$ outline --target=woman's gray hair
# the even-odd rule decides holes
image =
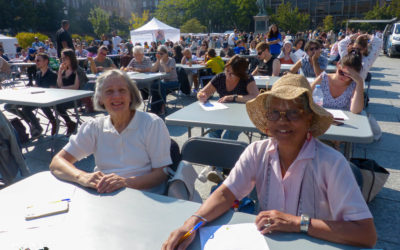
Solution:
[[[135,46],[134,46],[133,50],[133,54],[144,54],[144,48],[141,46],[137,45]]]
[[[94,109],[100,111],[106,111],[104,104],[101,104],[100,100],[101,101],[104,83],[111,78],[115,77],[119,77],[123,79],[124,79],[127,84],[130,93],[131,99],[130,109],[132,110],[136,110],[141,104],[142,103],[142,99],[139,91],[136,85],[136,82],[130,79],[128,75],[124,72],[120,70],[116,69],[112,69],[112,70],[105,71],[101,76],[97,78],[95,91],[93,99]]]
[[[162,46],[159,46],[157,50],[160,52],[163,52],[164,54],[168,54],[168,50],[166,46],[164,45],[160,45]]]

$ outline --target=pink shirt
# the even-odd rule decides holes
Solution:
[[[255,142],[248,146],[224,183],[239,200],[248,195],[256,185],[260,210],[277,210],[296,215],[304,213],[309,215],[313,218],[328,220],[342,220],[349,221],[373,218],[364,200],[347,161],[341,153],[313,138],[311,141],[306,141],[296,159],[288,169],[283,179],[282,177],[276,141],[272,139]]]

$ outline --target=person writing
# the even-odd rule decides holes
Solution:
[[[225,71],[215,76],[202,90],[198,92],[197,97],[200,102],[205,103],[216,91],[219,95],[219,102],[233,102],[244,103],[256,97],[259,92],[253,77],[247,74],[248,63],[246,59],[242,58],[238,55],[234,55],[228,62],[225,67]],[[237,140],[240,133],[239,131],[231,131],[227,130],[222,138],[227,139]],[[215,130],[209,133],[209,137],[221,138],[223,130]]]
[[[51,172],[58,178],[77,183],[83,186],[95,189],[100,193],[109,193],[124,187],[147,190],[159,193],[163,193],[167,176],[162,169],[172,163],[170,155],[170,139],[168,131],[163,121],[155,115],[137,110],[141,103],[140,94],[135,84],[126,74],[119,70],[109,70],[100,76],[96,81],[96,86],[93,103],[96,110],[107,111],[108,115],[93,119],[82,124],[77,134],[71,137],[68,144],[58,153],[54,156],[50,165]],[[92,154],[94,155],[96,166],[93,172],[87,172],[77,169],[74,163]]]
[[[311,88],[306,78],[301,75],[288,74],[280,78],[272,87],[271,91],[264,92],[245,104],[250,119],[261,132],[268,134],[269,138],[250,144],[243,153],[225,181],[219,187],[181,227],[172,232],[162,246],[162,250],[186,249],[194,239],[195,233],[178,245],[180,238],[200,221],[211,222],[230,209],[235,200],[240,200],[251,192],[256,187],[260,210],[254,222],[261,234],[280,232],[304,233],[310,236],[333,242],[363,247],[373,247],[377,237],[372,216],[357,184],[348,162],[341,153],[315,139],[329,129],[333,119],[332,115],[323,108],[313,102]]]

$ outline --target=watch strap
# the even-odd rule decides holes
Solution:
[[[308,233],[308,229],[310,224],[310,220],[311,220],[309,216],[306,214],[301,214],[300,229],[301,232],[304,233]]]

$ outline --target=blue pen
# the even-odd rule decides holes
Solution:
[[[193,234],[203,223],[203,221],[200,221],[200,222],[196,224],[193,228],[184,235],[181,238],[178,243],[178,245],[182,243],[182,242]]]

